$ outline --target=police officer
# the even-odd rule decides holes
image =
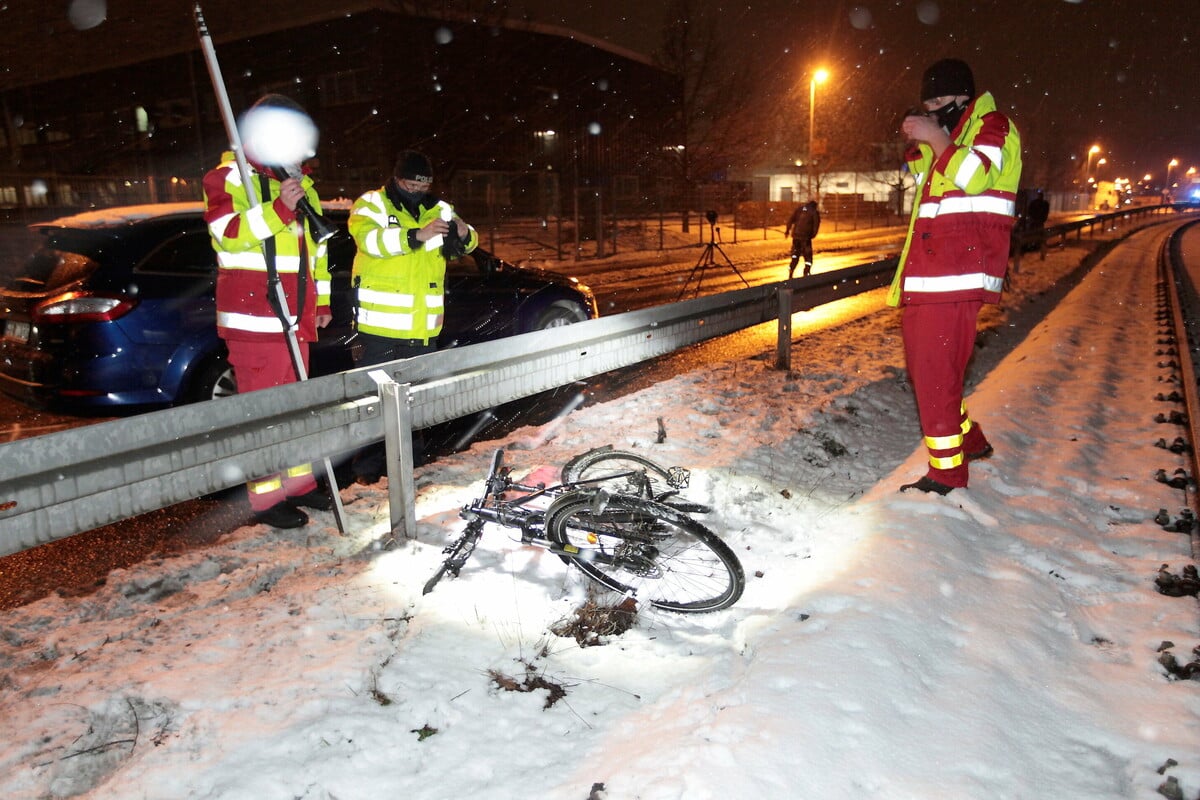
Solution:
[[[356,366],[373,365],[433,352],[444,321],[444,289],[447,260],[473,251],[478,243],[478,232],[456,215],[452,206],[431,193],[434,174],[430,158],[417,151],[407,149],[398,156],[391,179],[381,188],[366,192],[353,203],[348,226],[357,248],[351,279],[355,290],[355,314],[360,348],[355,349]],[[353,459],[354,472],[359,483],[374,483],[386,472],[383,446],[379,444],[364,449]]]

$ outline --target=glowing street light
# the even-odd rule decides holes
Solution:
[[[825,82],[829,76],[829,72],[823,68],[819,68],[813,75],[810,81],[810,102],[809,106],[810,114],[808,153],[809,166],[808,171],[808,196],[811,201],[813,193],[813,177],[815,129],[815,110],[816,88],[817,84]]]
[[[1085,179],[1090,179],[1091,175],[1091,162],[1093,157],[1101,151],[1101,149],[1098,144],[1094,144],[1088,151],[1085,169]]]
[[[1168,188],[1170,187],[1171,175],[1171,170],[1179,164],[1177,159],[1173,158],[1168,164],[1167,167],[1166,184]]]

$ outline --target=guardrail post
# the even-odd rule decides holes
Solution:
[[[785,284],[777,290],[778,311],[777,353],[775,367],[784,370],[790,369],[791,340],[792,328],[791,324],[793,291],[789,284]]]
[[[379,395],[384,426],[386,463],[389,486],[388,493],[391,532],[399,532],[406,538],[415,538],[416,531],[415,510],[415,491],[411,417],[409,402],[410,384],[398,384],[384,370],[373,370],[368,374],[376,384]]]

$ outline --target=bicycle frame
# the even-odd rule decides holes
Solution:
[[[425,585],[423,594],[428,594],[447,572],[456,577],[465,563],[471,556],[486,523],[490,522],[521,531],[521,543],[536,545],[568,559],[578,557],[577,553],[550,541],[545,534],[545,511],[525,507],[533,500],[544,497],[558,497],[570,491],[579,491],[572,485],[558,484],[549,486],[521,484],[510,479],[511,470],[501,466],[503,451],[498,449],[493,456],[483,495],[461,510],[460,515],[469,522],[462,536],[442,550],[448,557],[438,571]],[[503,494],[509,491],[521,491],[522,495],[511,500],[503,500]],[[602,490],[595,489],[595,494],[600,495]]]
[[[539,509],[528,508],[527,504],[542,497],[557,498],[571,492],[590,493],[598,506],[602,506],[607,494],[602,488],[586,486],[606,480],[634,475],[633,471],[609,474],[599,479],[591,479],[568,484],[530,485],[510,480],[511,469],[502,466],[503,450],[497,450],[493,456],[483,495],[462,509],[459,515],[469,522],[462,536],[442,550],[448,556],[439,571],[424,585],[423,594],[428,594],[446,573],[456,577],[472,554],[486,523],[494,523],[521,531],[521,542],[543,548],[565,559],[571,560],[586,557],[577,549],[550,541],[545,532],[546,511]],[[510,491],[518,491],[524,493],[510,500],[503,499],[503,494]]]

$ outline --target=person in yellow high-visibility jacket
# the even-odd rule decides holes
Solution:
[[[444,297],[447,260],[471,252],[478,246],[478,233],[458,216],[451,205],[430,193],[433,177],[432,163],[425,154],[408,149],[399,155],[391,178],[383,187],[364,193],[352,206],[348,227],[357,247],[352,273],[357,344],[354,350],[355,366],[374,365],[435,351],[444,320]],[[384,450],[378,443],[363,449],[353,460],[353,470],[359,483],[374,483],[385,473]],[[420,438],[414,438],[414,451],[420,448]]]
[[[974,348],[977,318],[983,303],[998,303],[1004,285],[1022,161],[1018,128],[998,109],[990,92],[976,95],[973,75],[966,62],[946,58],[931,65],[923,75],[921,98],[926,115],[907,115],[900,128],[912,144],[906,154],[907,167],[916,178],[916,191],[908,234],[888,298],[889,305],[903,306],[902,328],[909,379],[913,387],[930,464],[925,476],[900,488],[943,494],[968,485],[968,462],[991,456],[993,449],[978,424],[969,417],[963,398],[964,376]]]

